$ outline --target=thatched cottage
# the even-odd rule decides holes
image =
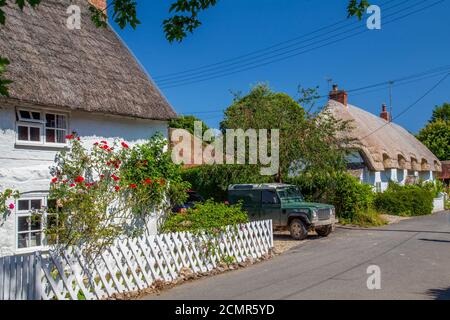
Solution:
[[[0,55],[9,58],[11,63],[5,77],[14,81],[9,87],[10,98],[0,97],[0,189],[14,188],[20,191],[21,197],[16,203],[14,211],[0,227],[0,255],[23,252],[40,248],[44,243],[41,224],[30,223],[29,209],[46,206],[50,178],[49,167],[53,161],[56,153],[66,147],[66,134],[76,131],[89,146],[98,139],[113,141],[116,137],[132,144],[144,141],[159,131],[168,136],[168,120],[176,117],[176,113],[123,42],[111,28],[99,29],[92,24],[87,0],[45,0],[34,10],[27,7],[22,12],[12,3],[4,8],[7,19],[5,26],[0,26]],[[78,5],[81,9],[81,29],[70,30],[65,23],[70,15],[66,12],[70,5]],[[92,0],[92,3],[103,9],[106,5],[106,0]]]
[[[391,117],[384,104],[380,116],[374,115],[348,103],[348,94],[343,90],[339,90],[337,86],[333,86],[333,90],[329,94],[328,110],[338,119],[351,121],[353,128],[351,132],[346,133],[357,140],[356,149],[349,158],[349,170],[363,182],[374,186],[375,190],[379,192],[386,190],[390,181],[406,184],[415,182],[419,180],[428,181],[435,181],[437,173],[441,172],[441,164],[437,158],[432,152],[405,129],[391,121]]]

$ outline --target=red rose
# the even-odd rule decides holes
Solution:
[[[121,144],[123,148],[127,149],[130,147],[124,142],[121,143]]]
[[[9,209],[13,210],[15,207],[15,206],[12,202],[9,206]]]
[[[120,191],[120,187],[119,186],[115,186],[115,190],[116,192]]]
[[[120,179],[120,178],[113,174],[111,177],[115,180],[113,181],[119,181]]]
[[[106,145],[107,143],[107,141],[101,141],[101,143]]]
[[[82,176],[78,176],[74,181],[77,183],[81,183],[85,181],[85,180]]]
[[[64,137],[68,140],[71,140],[75,138],[76,137],[72,134],[68,135],[67,135]]]
[[[57,179],[56,177],[52,179],[51,182],[52,183],[54,184],[55,183],[58,181],[58,177]]]
[[[73,187],[77,186],[73,183],[69,185],[71,186],[69,187]]]
[[[151,184],[152,182],[152,180],[150,179],[146,179],[144,182],[144,184]]]
[[[135,184],[131,184],[130,187],[132,189],[136,189],[137,187],[137,185]]]

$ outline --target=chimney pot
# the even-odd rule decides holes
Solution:
[[[337,84],[334,84],[332,90],[329,94],[329,99],[332,100],[339,102],[345,106],[347,106],[348,102],[348,95],[346,91],[344,90],[339,90]]]
[[[387,111],[387,107],[386,104],[383,104],[382,107],[382,111],[380,115],[380,117],[386,121],[390,122],[392,120],[391,117],[390,113]]]
[[[89,0],[89,3],[95,7],[100,10],[104,10],[106,15],[107,1],[108,0]]]

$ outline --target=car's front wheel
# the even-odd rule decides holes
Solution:
[[[315,229],[316,233],[320,236],[322,237],[326,237],[331,234],[331,233],[333,230],[333,225],[325,225],[327,226],[322,226]]]
[[[296,240],[303,240],[307,238],[308,232],[303,222],[299,219],[293,219],[290,224],[289,227],[290,233],[292,238]]]

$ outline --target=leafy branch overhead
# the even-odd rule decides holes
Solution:
[[[169,12],[172,16],[164,20],[162,24],[165,35],[169,42],[180,42],[196,29],[202,25],[202,23],[199,18],[200,13],[217,5],[218,0],[174,0],[169,8]],[[137,17],[137,2],[134,0],[110,0],[108,6],[103,10],[91,5],[90,10],[93,23],[98,27],[106,27],[108,19],[106,11],[110,12],[110,18],[122,29],[129,26],[134,29],[141,23]],[[368,0],[350,0],[347,9],[348,17],[357,16],[360,20],[365,10],[369,5]],[[8,96],[8,90],[7,86],[12,81],[2,79],[10,60],[0,56],[0,96]],[[22,10],[27,5],[34,8],[40,4],[43,0],[15,0],[15,4]],[[6,14],[3,9],[8,5],[9,0],[0,0],[0,26],[5,24],[7,20]]]

